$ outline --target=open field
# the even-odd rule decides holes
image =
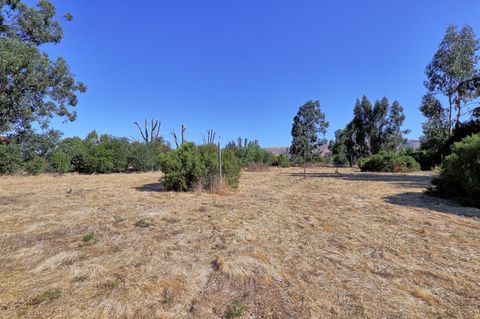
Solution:
[[[159,173],[127,174],[89,176],[77,175],[0,178],[0,318],[222,318],[234,313],[226,310],[235,300],[244,311],[244,318],[480,318],[480,219],[461,215],[480,215],[480,210],[461,207],[421,194],[429,178],[428,174],[364,174],[345,169],[338,175],[333,174],[333,169],[311,169],[309,178],[303,180],[298,169],[272,169],[267,172],[243,172],[240,189],[224,196],[202,193],[174,193],[158,191]]]

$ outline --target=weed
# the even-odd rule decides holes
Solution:
[[[174,297],[171,293],[169,289],[164,289],[162,301],[163,304],[168,304],[172,302],[174,298]]]
[[[92,232],[94,231],[90,232],[83,236],[82,241],[85,242],[94,242],[96,238],[96,236],[94,232]]]
[[[241,303],[237,301],[233,301],[229,306],[228,304],[225,315],[227,319],[236,318],[243,316],[245,313],[245,308]]]
[[[59,289],[54,289],[43,292],[42,294],[41,294],[37,296],[32,300],[32,304],[36,305],[53,300],[55,300],[61,297],[62,295],[62,291]]]
[[[135,226],[143,228],[147,228],[151,226],[152,226],[152,224],[148,222],[143,219],[140,220],[135,223]]]
[[[117,215],[113,215],[113,218],[116,223],[120,223],[126,220],[124,219],[126,218],[123,218]]]

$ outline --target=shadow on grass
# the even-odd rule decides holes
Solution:
[[[480,218],[480,209],[469,207],[462,206],[450,200],[443,199],[425,194],[426,193],[410,192],[403,193],[384,197],[385,202],[393,204],[417,208],[423,208],[432,210],[438,212],[470,217]]]
[[[144,186],[135,187],[136,190],[143,192],[161,192],[165,191],[165,189],[163,185],[159,182],[157,183],[151,183],[143,185]]]
[[[307,177],[320,178],[328,178],[339,179],[349,181],[360,181],[383,182],[390,182],[401,186],[408,187],[424,188],[428,186],[433,176],[411,175],[407,174],[369,173],[324,173],[306,173]],[[292,176],[303,177],[303,173],[293,173],[288,175]]]

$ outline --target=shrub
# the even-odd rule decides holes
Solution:
[[[290,160],[287,154],[281,154],[277,156],[275,165],[280,167],[285,168],[290,167]]]
[[[184,191],[193,190],[200,180],[203,170],[201,158],[197,148],[194,143],[184,143],[179,149],[169,152],[160,155],[159,162],[160,167],[164,175],[162,182],[167,190]]]
[[[63,140],[59,143],[57,151],[60,151],[66,154],[70,160],[70,162],[73,171],[81,172],[85,172],[87,171],[85,162],[87,154],[87,149],[83,141],[78,137],[71,138],[67,138]]]
[[[465,138],[461,141],[454,144],[450,155],[445,158],[441,166],[441,171],[440,176],[432,181],[432,192],[442,197],[455,199],[466,205],[471,205],[476,207],[480,207],[480,134],[476,134]]]
[[[65,173],[70,172],[72,168],[71,161],[68,155],[62,151],[57,150],[52,154],[51,159],[51,166],[53,171],[59,173]]]
[[[34,175],[38,175],[44,172],[47,165],[47,164],[46,160],[42,157],[36,157],[26,163],[25,165],[25,169],[29,174]]]
[[[378,153],[366,158],[359,161],[359,166],[362,171],[383,172],[408,172],[417,171],[420,169],[420,165],[415,160],[413,157],[406,155],[402,155],[392,152],[382,151]]]
[[[89,147],[88,151],[84,159],[84,164],[81,172],[88,173],[109,173],[113,172],[114,168],[113,155],[112,151],[107,149],[104,145],[94,145]]]
[[[153,146],[142,143],[135,142],[130,145],[130,150],[128,156],[127,163],[128,161],[128,167],[136,171],[150,171],[155,169],[157,165],[157,159],[158,155]]]
[[[164,175],[162,182],[167,190],[182,191],[187,191],[192,190],[196,187],[201,187],[202,189],[211,190],[217,181],[219,169],[218,166],[218,150],[216,145],[212,144],[198,147],[193,143],[186,143],[176,150],[165,153],[160,155],[159,162],[160,167]],[[222,153],[222,170],[225,182],[231,187],[238,187],[240,172],[240,166],[236,157],[232,150],[224,150]]]
[[[260,147],[258,141],[252,141],[242,140],[240,137],[237,142],[233,141],[229,142],[226,146],[226,149],[232,150],[238,158],[239,162],[242,167],[247,167],[253,163],[260,164],[264,164],[268,166],[273,164],[273,154]]]
[[[22,160],[22,156],[21,151],[19,146],[15,144],[11,144],[7,145],[0,144],[0,174],[13,174],[17,172],[21,169]]]
[[[224,150],[222,154],[222,165],[225,182],[226,182],[228,186],[235,188],[239,187],[240,175],[240,164],[235,154],[232,150]]]

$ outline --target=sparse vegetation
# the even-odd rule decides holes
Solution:
[[[95,232],[92,231],[88,233],[83,236],[82,239],[83,242],[90,243],[94,242],[96,240],[96,236]]]
[[[135,223],[136,228],[137,227],[144,228],[148,228],[153,225],[152,224],[143,219],[139,220]]]
[[[228,305],[225,314],[226,318],[229,319],[237,318],[242,317],[245,313],[246,309],[241,303],[237,301],[234,301]]]
[[[122,217],[117,215],[114,215],[113,218],[116,223],[120,223],[126,220],[125,219],[125,218]]]
[[[48,290],[37,296],[32,300],[32,304],[37,305],[42,303],[47,302],[58,299],[62,296],[62,291],[59,289],[51,289],[53,290]]]
[[[295,168],[285,171],[274,167],[265,172],[242,172],[241,189],[226,196],[204,194],[135,191],[137,187],[157,182],[159,172],[133,174],[41,176],[33,179],[19,176],[3,176],[0,180],[1,196],[0,232],[1,262],[9,267],[0,267],[2,302],[0,316],[8,318],[61,316],[72,318],[93,316],[120,317],[135,313],[142,317],[155,317],[160,306],[165,317],[225,318],[227,305],[238,299],[247,309],[244,316],[289,318],[299,314],[298,304],[307,316],[332,308],[333,317],[350,317],[359,299],[364,313],[377,317],[396,317],[400,303],[404,317],[434,318],[452,313],[461,318],[471,318],[477,311],[479,303],[475,298],[480,257],[473,252],[480,250],[476,235],[480,221],[455,214],[480,214],[477,209],[460,207],[423,195],[423,189],[430,181],[430,174],[422,172],[397,175],[358,172],[358,169],[342,168],[341,174],[334,174],[334,168],[312,167],[309,179],[298,178],[304,170]],[[64,298],[49,301],[48,307],[35,307],[17,300],[30,300],[50,287],[61,287]],[[81,249],[76,245],[81,239],[92,225],[99,225],[102,238],[88,249]],[[130,222],[114,228],[108,220],[114,221],[113,213]],[[141,218],[156,225],[146,229],[132,225]],[[360,298],[338,303],[341,297],[354,295]],[[22,248],[33,239],[41,239],[41,243]],[[65,191],[74,186],[75,190],[65,200]],[[427,292],[425,302],[421,291],[414,292],[416,286]],[[456,273],[454,286],[450,282],[452,271]],[[318,296],[313,300],[304,299],[305,294]],[[453,258],[455,263],[439,268]],[[43,225],[36,228],[24,225]],[[344,286],[338,282],[351,283]]]

